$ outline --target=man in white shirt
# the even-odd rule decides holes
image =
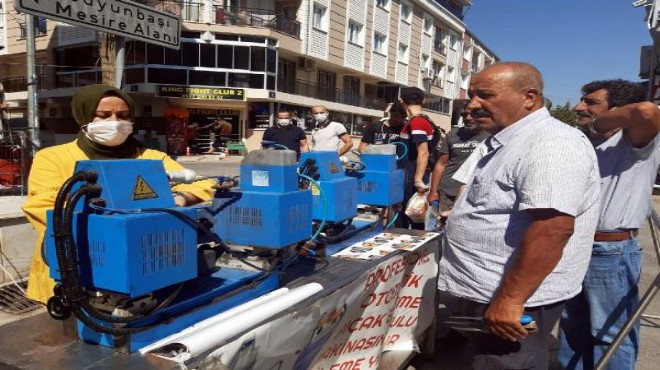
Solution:
[[[494,135],[483,142],[488,151],[478,162],[468,182],[466,192],[459,197],[448,220],[439,277],[439,287],[462,300],[462,306],[470,309],[469,315],[483,316],[489,334],[477,334],[473,364],[474,369],[491,369],[494,363],[503,368],[548,369],[548,337],[559,318],[565,301],[578,294],[589,261],[593,236],[598,218],[600,181],[595,152],[587,138],[577,130],[551,117],[544,105],[542,93],[543,83],[540,72],[527,63],[511,62],[491,65],[472,78],[469,90],[470,101],[466,107],[480,128]],[[520,322],[522,314],[531,316],[538,324],[538,331],[530,336]]]
[[[311,108],[311,113],[317,126],[312,131],[312,151],[337,151],[340,157],[345,154],[352,148],[353,143],[343,124],[336,122],[330,120],[329,113],[326,107],[322,105],[316,105]]]

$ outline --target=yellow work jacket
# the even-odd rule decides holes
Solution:
[[[86,160],[90,158],[77,146],[76,141],[43,149],[36,153],[32,164],[28,181],[28,200],[21,206],[28,219],[36,230],[38,234],[37,242],[35,247],[30,270],[27,293],[28,298],[45,303],[52,296],[55,283],[49,276],[49,270],[42,258],[42,245],[46,224],[46,211],[53,208],[58,191],[63,183],[74,174],[74,168],[77,160]],[[204,180],[189,184],[182,184],[174,186],[172,191],[184,191],[192,194],[204,201],[210,200],[215,193],[211,186],[215,183],[210,180]],[[175,171],[183,169],[181,165],[172,159],[166,154],[156,150],[144,149],[136,158],[141,159],[162,160],[166,171]]]

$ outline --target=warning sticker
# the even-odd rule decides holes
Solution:
[[[331,174],[332,173],[336,173],[340,171],[333,161],[330,161],[329,165]]]
[[[141,176],[138,176],[136,182],[133,195],[133,200],[138,200],[154,198],[158,198],[157,194],[153,190],[146,182]]]

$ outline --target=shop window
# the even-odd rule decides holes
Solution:
[[[218,56],[217,65],[218,68],[225,68],[229,69],[233,68],[233,46],[225,45],[217,45],[217,52]]]
[[[145,47],[145,43],[137,41],[130,41],[126,43],[126,65],[137,64],[144,64],[146,60]]]
[[[226,86],[226,82],[227,72],[215,72],[205,71],[194,70],[190,71],[189,70],[190,82],[191,85],[197,85],[220,86]]]
[[[267,71],[269,72],[276,73],[277,59],[277,51],[274,49],[269,49],[271,48],[267,49]]]
[[[171,65],[178,66],[182,65],[182,57],[181,50],[176,50],[168,48],[164,48],[165,54],[165,64],[167,65]]]
[[[198,39],[201,37],[201,32],[189,31],[181,31],[181,36],[179,37],[183,38]]]
[[[257,47],[251,47],[251,61],[250,70],[255,71],[265,71],[265,61],[266,55],[265,48]]]
[[[250,78],[249,87],[251,88],[260,89],[264,89],[264,82],[265,76],[262,74],[250,74]]]
[[[239,38],[238,35],[228,34],[216,33],[215,35],[215,39],[217,40],[234,41],[238,41]]]
[[[169,84],[178,85],[188,85],[187,76],[187,71],[184,69],[176,69],[154,68],[148,68],[148,77],[149,83]]]
[[[213,68],[216,67],[216,45],[206,44],[200,44],[200,67],[209,67]]]
[[[195,43],[182,43],[181,50],[183,58],[183,66],[196,67],[200,65],[199,48],[199,44]]]
[[[160,64],[160,65],[164,64],[164,49],[163,47],[152,44],[147,44],[147,63],[150,64]]]
[[[124,73],[125,83],[128,84],[145,83],[144,68],[142,67],[137,67],[135,68],[129,68],[125,69]]]
[[[254,43],[265,44],[266,40],[266,38],[265,37],[261,37],[249,36],[244,35],[242,36],[241,37],[241,41],[244,42],[249,42]]]
[[[250,54],[250,47],[236,46],[234,48],[234,62],[233,69],[242,69],[249,70]]]

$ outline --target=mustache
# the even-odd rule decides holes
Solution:
[[[474,110],[470,112],[470,113],[473,118],[489,117],[492,115],[486,111],[482,109],[477,109],[479,110]]]

